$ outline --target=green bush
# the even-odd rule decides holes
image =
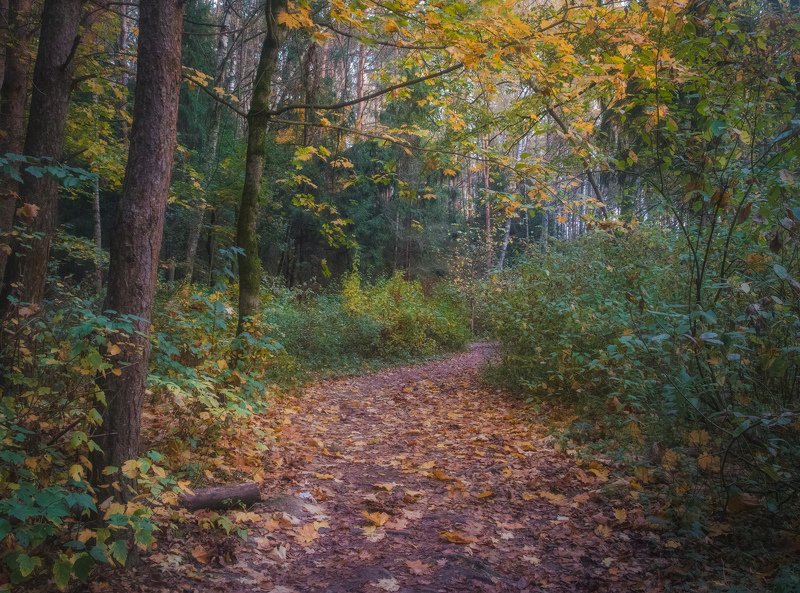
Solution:
[[[269,330],[282,344],[287,354],[308,368],[332,370],[356,369],[365,364],[398,361],[463,348],[469,339],[465,312],[457,294],[444,285],[437,287],[429,297],[424,294],[419,283],[404,280],[401,275],[365,287],[354,273],[346,278],[340,294],[309,295],[275,290],[265,307],[262,317]]]
[[[709,250],[708,269],[719,269],[718,254],[726,248],[735,267],[724,281],[711,277],[700,288],[702,307],[695,296],[681,237],[657,229],[641,229],[591,233],[575,241],[557,243],[546,253],[531,253],[522,265],[489,279],[484,288],[485,316],[502,347],[502,362],[491,372],[494,378],[538,401],[557,400],[590,413],[593,423],[590,438],[628,438],[643,447],[658,442],[658,448],[686,458],[684,481],[712,485],[716,495],[701,497],[724,508],[790,515],[796,509],[800,460],[800,424],[797,420],[800,367],[800,288],[797,259],[774,251],[757,237],[741,232]],[[688,489],[675,486],[678,498]]]

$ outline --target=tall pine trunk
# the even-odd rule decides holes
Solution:
[[[278,22],[278,15],[286,10],[287,0],[267,0],[265,7],[267,28],[257,69],[252,98],[247,119],[247,150],[245,170],[245,180],[238,214],[236,242],[241,251],[237,256],[239,271],[239,312],[237,333],[242,333],[245,320],[256,314],[259,308],[259,294],[262,269],[258,247],[257,220],[261,187],[265,161],[267,128],[269,121],[270,93],[278,56],[285,33],[285,27]]]
[[[119,375],[108,374],[102,382],[107,402],[98,441],[103,451],[103,459],[95,463],[95,482],[102,483],[100,472],[104,465],[120,466],[125,460],[137,457],[150,349],[148,337],[166,209],[175,151],[181,68],[181,46],[183,1],[179,0],[141,0],[139,7],[139,37],[136,84],[128,159],[111,243],[109,273],[105,309],[115,311],[120,315],[135,316],[134,324],[139,333],[120,340],[119,360],[124,361]],[[124,499],[130,493],[124,490],[121,495]]]
[[[22,153],[25,140],[25,110],[27,102],[29,75],[29,62],[27,58],[31,42],[32,28],[28,22],[31,16],[32,0],[10,0],[8,4],[8,23],[5,31],[4,64],[4,73],[2,87],[0,91],[0,154],[13,153],[17,154]],[[0,191],[0,292],[2,287],[11,241],[10,233],[17,204],[18,184],[10,178],[0,177],[2,184]]]
[[[38,51],[33,78],[33,86],[24,153],[29,156],[58,161],[62,158],[64,136],[75,67],[75,56],[80,39],[79,33],[83,0],[46,0],[43,9]],[[29,225],[29,232],[36,234],[24,246],[17,241],[6,267],[3,296],[12,294],[23,302],[39,303],[44,295],[50,248],[57,218],[58,180],[52,175],[34,176],[24,173],[20,201],[38,206],[38,212]],[[3,306],[8,305],[5,298]]]

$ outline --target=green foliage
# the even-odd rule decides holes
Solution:
[[[116,319],[95,313],[91,302],[63,292],[51,306],[40,312],[31,307],[19,307],[17,316],[9,319],[0,337],[3,359],[2,389],[0,398],[0,538],[4,543],[0,559],[13,584],[45,578],[50,574],[58,589],[65,589],[73,577],[85,581],[96,564],[124,565],[128,554],[128,532],[132,533],[134,544],[146,548],[152,541],[151,509],[167,491],[174,494],[178,487],[176,480],[159,467],[160,456],[153,452],[138,460],[131,460],[137,469],[132,476],[132,466],[103,469],[107,476],[121,472],[136,479],[144,491],[146,504],[118,505],[89,486],[93,455],[100,450],[91,436],[100,425],[105,396],[95,383],[98,376],[119,371],[121,363],[112,338],[132,332],[132,319]]]
[[[522,264],[503,274],[495,274],[486,282],[484,300],[486,309],[481,316],[488,318],[491,333],[502,342],[503,362],[499,371],[503,382],[532,395],[573,399],[582,396],[600,399],[628,395],[633,373],[641,382],[636,391],[653,392],[654,386],[646,371],[624,357],[634,336],[634,328],[645,314],[645,301],[670,302],[676,290],[671,273],[676,262],[674,247],[665,233],[640,231],[611,234],[601,231],[582,236],[578,240],[558,243],[545,253],[531,252]]]
[[[687,480],[713,485],[716,497],[701,496],[703,506],[713,501],[732,512],[757,511],[785,515],[793,512],[800,450],[796,418],[800,300],[791,280],[798,274],[797,262],[773,254],[744,235],[732,239],[729,247],[743,265],[729,282],[704,285],[703,290],[714,297],[705,308],[682,305],[688,291],[683,243],[659,231],[640,229],[631,232],[597,233],[555,247],[545,254],[531,254],[523,265],[486,283],[487,315],[503,348],[502,364],[493,372],[497,379],[528,394],[535,401],[556,397],[595,418],[595,427],[581,436],[582,429],[574,425],[570,436],[581,441],[599,437],[623,439],[640,447],[646,440],[670,451],[661,461],[669,471],[682,466],[673,494],[686,503],[691,493]],[[687,515],[686,505],[676,513]]]
[[[366,365],[417,358],[464,347],[469,339],[464,308],[459,297],[445,285],[438,286],[429,297],[425,295],[419,283],[407,281],[399,273],[390,279],[364,286],[357,274],[350,274],[344,279],[341,294],[309,294],[299,291],[275,291],[263,314],[264,320],[278,336],[287,353],[306,368],[331,371],[356,370]]]

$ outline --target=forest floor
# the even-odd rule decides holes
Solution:
[[[680,567],[671,541],[646,520],[635,481],[617,474],[605,459],[583,460],[573,452],[559,452],[529,408],[509,394],[485,386],[480,370],[492,355],[491,345],[475,344],[467,352],[425,364],[314,384],[272,407],[271,418],[276,438],[265,457],[264,503],[243,512],[232,512],[234,519],[248,523],[249,536],[244,540],[215,531],[194,531],[161,539],[157,550],[110,587],[115,590],[142,591],[258,593],[506,592],[658,592]]]

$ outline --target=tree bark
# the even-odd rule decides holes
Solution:
[[[22,153],[25,140],[25,110],[27,102],[29,71],[28,55],[32,35],[30,22],[32,0],[10,0],[8,4],[8,25],[3,50],[5,55],[3,83],[0,92],[0,154],[12,153],[17,154]],[[19,188],[16,182],[8,178],[0,178],[3,186],[0,190],[0,245],[5,245],[0,250],[0,294],[2,294],[3,282],[11,240],[10,232],[13,225]]]
[[[95,271],[95,290],[98,295],[102,294],[103,281],[102,258],[102,224],[100,198],[100,193],[99,176],[94,180],[93,195],[93,237],[95,245],[95,258],[94,263]]]
[[[44,4],[38,50],[33,78],[33,87],[24,152],[27,156],[58,161],[62,155],[64,136],[75,67],[75,56],[80,39],[79,32],[83,0],[46,0]],[[28,229],[37,235],[24,246],[16,242],[6,267],[3,296],[12,294],[22,302],[38,303],[43,298],[47,274],[50,247],[57,218],[58,181],[54,176],[45,174],[39,178],[24,173],[21,189],[21,202],[34,204],[39,209]],[[4,297],[2,307],[9,303]]]
[[[287,0],[267,0],[265,7],[267,28],[257,69],[255,82],[247,119],[248,130],[244,188],[241,196],[237,226],[236,243],[242,251],[237,255],[239,271],[239,310],[237,334],[242,332],[246,320],[257,313],[259,306],[259,294],[262,268],[258,250],[257,219],[266,150],[266,137],[269,117],[271,86],[281,45],[285,36],[285,26],[279,24],[277,18],[279,14],[286,11]]]
[[[11,44],[9,42],[11,37],[9,4],[9,0],[0,0],[0,89],[2,87],[5,71],[6,48]]]
[[[137,319],[134,324],[139,333],[119,338],[119,345],[122,350],[118,357],[126,362],[119,375],[107,374],[101,382],[107,401],[102,427],[96,439],[103,451],[103,457],[94,463],[94,480],[100,486],[107,480],[100,473],[106,465],[120,466],[125,460],[137,457],[150,349],[148,337],[168,193],[170,185],[176,142],[178,105],[181,70],[181,46],[183,2],[179,0],[141,0],[139,7],[139,40],[136,83],[129,152],[111,245],[108,285],[104,308]],[[118,495],[126,500],[131,494],[131,488],[124,488]]]

